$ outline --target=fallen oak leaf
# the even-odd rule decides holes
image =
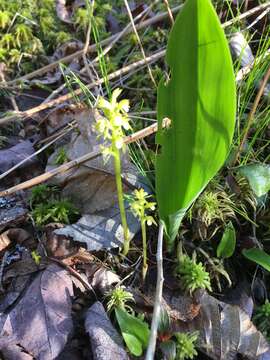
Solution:
[[[56,265],[50,265],[46,270],[38,274],[26,291],[24,296],[8,314],[1,314],[0,319],[0,333],[1,339],[11,336],[15,339],[16,343],[23,347],[27,351],[40,360],[54,359],[60,354],[73,330],[73,325],[71,315],[71,297],[73,293],[72,281],[67,272]]]

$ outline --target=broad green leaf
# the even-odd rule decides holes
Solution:
[[[260,249],[256,248],[251,248],[253,249],[246,249],[242,251],[242,254],[248,259],[260,265],[267,270],[270,271],[270,255],[267,254],[267,253]]]
[[[235,250],[236,242],[236,237],[235,230],[232,223],[230,221],[226,227],[221,240],[218,246],[217,251],[217,256],[220,257],[224,258],[228,258],[232,256]]]
[[[250,165],[246,165],[239,168],[239,173],[247,178],[251,188],[258,197],[265,195],[270,189],[270,165],[262,164],[252,164]]]
[[[126,333],[122,332],[122,335],[127,346],[131,354],[135,355],[136,356],[141,356],[143,351],[141,342],[137,338],[137,337],[129,333]]]
[[[141,346],[141,351],[147,347],[150,333],[147,323],[136,317],[128,313],[124,310],[120,308],[115,309],[116,318],[120,327],[123,337],[130,352],[136,356],[140,356],[142,354],[137,355]],[[140,344],[140,348],[139,345],[137,345]]]
[[[156,160],[156,189],[160,215],[165,227],[170,247],[173,243],[185,212],[221,167],[227,157],[232,140],[235,122],[236,100],[235,82],[232,63],[226,38],[210,0],[187,0],[174,25],[169,38],[166,57],[171,72],[169,82],[165,84],[161,82],[158,89],[158,132],[155,140],[161,148]],[[162,128],[162,122],[163,118],[168,118],[172,121],[169,128]]]

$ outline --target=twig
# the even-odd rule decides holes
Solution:
[[[61,96],[51,101],[40,105],[31,109],[15,114],[0,119],[0,126],[14,120],[20,117],[22,122],[27,118],[31,117],[35,114],[71,99],[72,99],[74,95],[79,95],[83,92],[80,88],[75,90],[71,93]],[[145,61],[148,63],[154,62],[161,58],[165,55],[165,49],[147,57],[146,59],[140,60],[129,65],[108,75],[108,80],[111,80],[120,76],[128,73],[132,71],[137,71],[141,69],[141,67],[145,66]],[[103,84],[105,82],[105,78],[101,78],[87,85],[87,88],[90,89],[94,88],[95,86]]]
[[[264,91],[270,77],[270,66],[263,80],[261,85],[254,102],[251,110],[248,116],[248,118],[243,137],[241,142],[238,148],[233,164],[235,164],[239,157],[242,151],[244,145],[246,141],[249,131],[254,119],[254,116],[258,107],[260,101],[262,96],[263,96]]]
[[[163,273],[163,257],[162,253],[163,245],[163,237],[164,227],[162,222],[160,222],[159,227],[158,241],[157,248],[157,253],[156,257],[157,261],[157,277],[156,290],[154,307],[152,320],[151,327],[151,332],[145,359],[148,360],[153,360],[154,358],[156,345],[156,341],[159,321],[160,319],[160,314],[162,298],[163,284],[164,280]]]
[[[7,85],[10,86],[33,78],[41,75],[51,70],[59,65],[59,63],[68,63],[73,60],[73,59],[82,55],[83,49],[76,52],[60,59],[39,69],[34,71],[19,78],[7,82]],[[270,6],[270,3],[266,3],[258,6],[223,24],[223,28],[231,25],[238,21],[250,16],[257,12],[266,8]],[[164,12],[157,15],[152,18],[148,19],[141,23],[136,26],[137,30],[139,30],[162,20],[168,16],[168,12]],[[101,41],[100,44],[102,46],[110,43],[114,38],[118,36],[118,33],[114,35]],[[172,13],[177,13],[183,5],[178,6],[171,9]],[[89,46],[88,51],[89,52],[96,50],[96,44],[92,44],[94,45]],[[128,34],[133,30],[129,29],[130,30],[125,33]]]
[[[73,94],[69,94],[61,96],[56,99],[46,103],[42,103],[42,104],[38,106],[23,112],[13,114],[0,119],[0,126],[16,119],[20,117],[22,122],[23,121],[37,113],[52,107],[60,104],[70,99],[75,95],[80,95],[82,92],[80,88],[74,91]],[[126,66],[121,69],[114,72],[108,75],[108,80],[111,80],[120,76],[131,72],[135,73],[135,72],[139,71],[141,66],[145,66],[145,60],[140,60],[138,61]],[[254,63],[243,68],[237,73],[236,77],[236,81],[240,81],[246,75],[250,72]],[[165,55],[166,50],[162,50],[146,58],[147,62],[149,63],[157,61]],[[104,83],[104,79],[102,78],[87,85],[87,88],[90,89],[96,86]],[[261,60],[266,58],[270,53],[268,50],[260,59]]]
[[[116,35],[106,48],[103,51],[102,49],[102,53],[95,58],[92,62],[92,64],[98,62],[100,56],[104,57],[113,47],[114,44],[125,35],[129,32],[132,27],[133,26],[129,23],[122,31],[116,34]],[[141,12],[134,18],[134,22],[136,22],[139,20],[144,18],[150,10],[155,3],[155,2]],[[82,74],[84,73],[86,69],[84,68],[80,70],[80,73]],[[159,0],[155,0],[157,1]]]
[[[87,60],[86,55],[88,51],[90,40],[91,31],[92,25],[93,14],[94,6],[94,0],[92,1],[90,6],[89,7],[88,0],[86,0],[86,4],[88,11],[89,21],[86,36],[85,42],[82,55],[83,60],[86,70],[91,81],[93,80],[92,78],[92,74]]]
[[[248,30],[253,27],[254,27],[254,25],[258,22],[270,12],[270,8],[268,8],[256,18],[246,29],[247,30]]]
[[[264,9],[268,7],[270,7],[270,2],[268,2],[257,6],[250,10],[222,24],[222,27],[227,27],[254,14],[259,11]]]
[[[62,261],[58,259],[51,257],[46,256],[48,257],[46,258],[54,262],[55,262],[66,269],[76,278],[81,282],[86,289],[90,291],[94,294],[96,299],[98,299],[97,295],[94,289],[91,284],[84,279],[79,273],[70,266],[66,264]]]
[[[67,134],[67,133],[73,129],[71,126],[68,130],[63,133],[62,133],[51,141],[29,156],[24,159],[12,167],[2,174],[0,176],[0,180],[1,180],[27,162],[37,155],[44,151],[47,148]]]
[[[64,57],[56,61],[41,68],[23,76],[19,78],[7,82],[7,87],[33,78],[41,75],[53,69],[59,65],[59,63],[68,63],[74,59],[74,58],[79,57],[83,54],[83,49]],[[137,25],[135,29],[139,30],[153,24],[162,20],[168,16],[167,11],[157,15],[152,18],[146,20]],[[119,33],[111,36],[105,39],[100,42],[100,46],[106,45],[113,41],[119,34]],[[88,53],[96,50],[97,46],[98,45],[94,44],[88,47]],[[172,9],[173,13],[177,12],[184,5],[179,5]],[[127,35],[133,31],[130,27],[125,33]]]
[[[167,10],[170,20],[172,24],[173,26],[174,24],[174,20],[172,12],[170,7],[169,4],[168,0],[163,0],[167,9]]]
[[[73,168],[88,161],[96,158],[101,155],[101,151],[97,150],[86,154],[82,156],[64,164],[50,171],[44,173],[34,178],[21,183],[3,191],[0,191],[0,196],[7,196],[12,194],[20,190],[26,189],[42,183],[55,176],[64,173]],[[156,132],[158,127],[157,123],[155,123],[146,128],[143,129],[135,133],[125,137],[124,142],[128,144],[135,142],[138,140],[150,135]],[[167,126],[166,120],[164,121],[163,126]]]
[[[148,61],[147,63],[146,57],[143,46],[141,42],[140,38],[135,25],[131,11],[128,3],[127,0],[124,0],[125,5],[130,19],[130,21],[132,25],[133,30],[137,39],[141,52],[147,66],[150,78],[153,83],[155,87],[157,86],[154,78],[150,67]]]

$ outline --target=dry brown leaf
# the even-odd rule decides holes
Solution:
[[[50,265],[46,270],[37,275],[26,291],[24,295],[16,305],[9,313],[0,314],[0,336],[3,341],[7,338],[12,337],[18,344],[35,358],[42,360],[55,359],[63,349],[73,331],[73,325],[71,315],[71,297],[73,293],[72,281],[68,273],[63,269],[56,265]]]
[[[65,226],[64,225],[57,223],[51,223],[45,226],[45,233],[44,240],[46,248],[48,255],[57,258],[66,258],[70,257],[74,255],[78,252],[79,248],[79,246],[75,244],[75,242],[70,237],[62,235],[57,235],[54,231],[54,230],[63,228]]]
[[[180,323],[178,329],[180,331],[200,331],[199,348],[209,356],[212,360],[225,360],[236,359],[236,355],[240,354],[251,360],[260,359],[266,359],[270,352],[269,345],[264,337],[252,323],[248,314],[241,310],[239,306],[224,303],[216,299],[205,292],[200,295],[200,304],[201,306],[199,314],[194,320],[188,323]]]
[[[82,266],[85,271],[89,282],[90,284],[91,282],[92,287],[99,290],[103,295],[108,291],[114,286],[119,283],[121,279],[118,275],[104,267],[96,264],[86,264]]]
[[[11,244],[15,245],[18,244],[22,245],[22,244],[26,247],[31,247],[34,241],[33,238],[30,233],[29,234],[26,230],[19,228],[12,228],[0,234],[0,251],[4,249]]]

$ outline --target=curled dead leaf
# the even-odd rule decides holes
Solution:
[[[120,282],[120,277],[116,274],[104,267],[96,264],[87,264],[83,265],[84,269],[89,282],[93,287],[94,288],[99,290],[103,295],[108,291],[114,286]]]
[[[26,246],[24,247],[32,248],[34,244],[34,240],[30,233],[23,229],[19,228],[12,228],[0,234],[0,251],[1,251],[11,244],[15,245],[18,244]]]
[[[79,248],[79,246],[73,241],[71,237],[63,235],[59,235],[54,232],[54,230],[63,228],[63,225],[58,223],[51,223],[45,226],[45,244],[48,255],[57,258],[66,258],[74,255],[78,252]]]

